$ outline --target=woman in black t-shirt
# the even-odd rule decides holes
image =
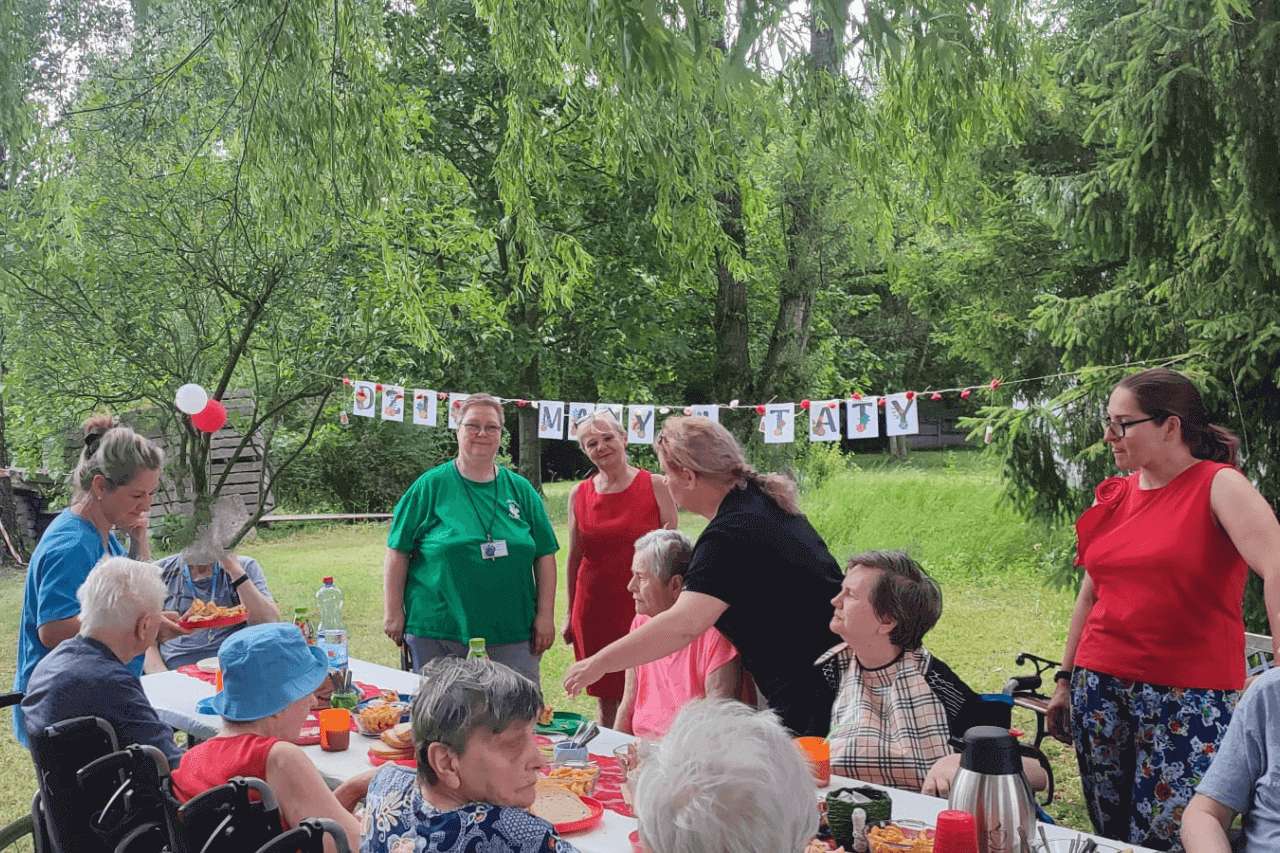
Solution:
[[[563,685],[572,696],[605,674],[652,662],[680,649],[714,625],[735,645],[762,695],[794,734],[826,736],[835,692],[812,662],[839,640],[830,630],[830,602],[839,592],[842,576],[837,563],[809,522],[798,511],[794,482],[780,475],[760,475],[747,463],[736,440],[724,427],[704,417],[678,417],[667,420],[654,445],[676,506],[705,516],[710,522],[696,543],[682,594],[672,608],[568,670]]]

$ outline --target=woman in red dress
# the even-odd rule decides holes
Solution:
[[[581,448],[598,471],[572,488],[568,501],[569,549],[567,563],[568,617],[561,633],[566,643],[573,644],[576,660],[583,660],[627,633],[635,614],[633,597],[627,589],[635,541],[646,532],[663,527],[674,530],[678,525],[677,511],[664,478],[631,465],[626,452],[627,442],[624,427],[605,409],[586,417],[578,426],[577,435]],[[598,699],[600,724],[611,728],[623,693],[624,672],[610,674],[586,689]]]

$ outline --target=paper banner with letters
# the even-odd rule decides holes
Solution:
[[[404,388],[399,386],[385,385],[383,387],[381,415],[383,420],[402,422],[404,418]]]
[[[567,439],[576,441],[578,436],[577,429],[580,422],[596,410],[596,404],[583,402],[570,402],[568,412],[568,428]]]
[[[690,416],[704,417],[719,423],[718,415],[719,407],[713,404],[697,404],[688,406],[683,409],[683,415]]]
[[[560,401],[539,401],[538,406],[538,438],[543,439],[565,439],[565,410],[564,403]]]
[[[377,397],[375,387],[375,383],[361,380],[352,381],[353,394],[354,398],[352,413],[359,416],[374,418],[377,404]]]
[[[415,389],[414,396],[413,417],[412,422],[416,425],[435,426],[437,422],[437,394],[434,390],[422,389]]]
[[[809,411],[809,441],[820,442],[838,441],[840,437],[840,417],[838,400],[828,401],[811,401]]]
[[[634,405],[629,408],[629,415],[627,423],[628,442],[635,444],[653,444],[654,440],[655,412],[655,407],[651,405]]]
[[[878,438],[879,432],[878,397],[872,396],[855,400],[851,399],[845,400],[846,416],[846,437],[853,439]]]
[[[596,406],[596,412],[608,411],[617,422],[621,425],[625,425],[624,416],[624,408],[622,404],[618,403],[601,403]]]
[[[459,424],[457,417],[459,410],[459,405],[471,395],[468,393],[455,393],[449,394],[448,409],[448,426],[450,430],[457,430]]]
[[[919,415],[918,397],[914,395],[910,398],[905,394],[886,395],[885,417],[886,423],[886,435],[890,436],[919,434],[919,429],[918,415]]]
[[[795,403],[772,403],[765,406],[765,413],[761,416],[759,428],[763,434],[765,443],[792,443],[794,439]]]

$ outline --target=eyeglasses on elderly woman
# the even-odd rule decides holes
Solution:
[[[464,422],[462,425],[470,435],[476,436],[482,433],[486,435],[496,435],[502,431],[502,426],[494,424],[481,424],[470,422]]]

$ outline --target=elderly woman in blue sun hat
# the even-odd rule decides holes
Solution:
[[[274,791],[286,829],[309,817],[328,817],[343,825],[352,849],[359,843],[360,826],[351,810],[364,797],[375,767],[330,791],[314,764],[294,742],[315,704],[313,693],[328,676],[328,661],[322,650],[307,645],[297,628],[289,623],[273,623],[247,627],[226,640],[219,651],[224,689],[199,703],[200,712],[220,715],[223,722],[217,735],[189,750],[173,777],[175,795],[184,802],[239,775],[263,779]]]

